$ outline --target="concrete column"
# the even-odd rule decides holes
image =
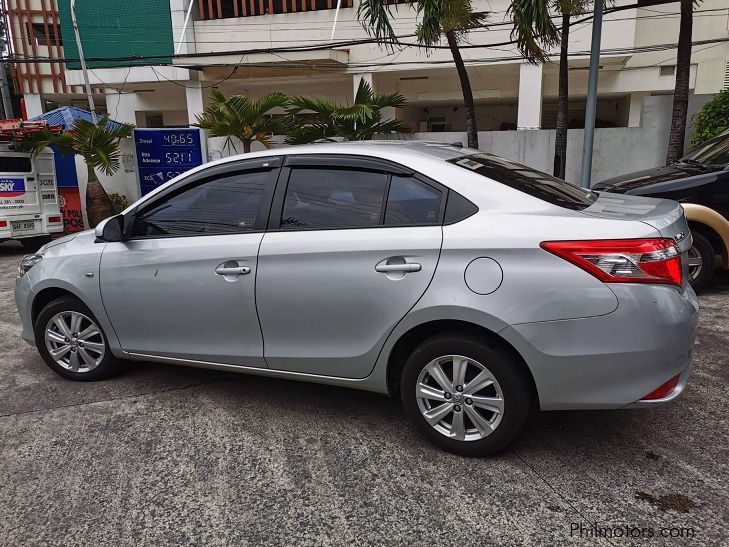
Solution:
[[[357,92],[361,80],[365,80],[369,84],[374,91],[375,89],[373,78],[373,74],[371,73],[361,73],[353,74],[353,100],[356,96]]]
[[[540,129],[541,125],[542,103],[542,64],[521,63],[520,69],[518,105],[517,128],[519,130]]]
[[[643,100],[646,96],[650,96],[650,92],[635,92],[630,94],[630,100],[628,122],[628,127],[638,127],[641,125],[643,105]]]
[[[184,26],[185,20],[190,6],[194,0],[169,0],[174,46],[175,53],[185,54],[186,53],[195,53],[195,37],[193,27],[195,16],[194,12],[198,6],[193,6],[193,12],[191,13],[186,29]],[[183,28],[185,28],[185,31],[183,35]]]
[[[186,89],[186,98],[188,117],[188,121],[190,125],[196,123],[196,116],[200,114],[204,111],[204,90],[201,85],[201,82],[197,81],[188,81]]]
[[[136,93],[123,93],[114,92],[106,94],[106,99],[107,111],[113,120],[124,123],[131,123],[137,125],[137,120],[136,113],[138,109],[138,98]]]
[[[25,93],[24,96],[25,107],[28,119],[44,114],[44,101],[42,95],[38,93]]]

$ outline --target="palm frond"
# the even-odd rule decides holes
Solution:
[[[327,139],[331,140],[333,137],[337,136],[336,132],[330,124],[322,123],[312,123],[303,125],[293,130],[286,138],[285,143],[293,145],[306,144],[318,141],[318,140]]]
[[[393,45],[399,41],[389,20],[392,15],[391,5],[385,0],[361,0],[357,12],[357,16],[366,32],[371,36],[375,37],[379,41],[385,43],[388,50],[394,49]]]
[[[511,38],[516,41],[516,45],[522,56],[530,62],[544,62],[548,60],[547,49],[559,43],[559,33],[550,16],[549,9],[549,3],[542,0],[512,0],[507,13],[513,20],[513,27],[511,33]]]

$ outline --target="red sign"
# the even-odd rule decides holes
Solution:
[[[82,211],[80,194],[78,188],[72,188],[66,187],[64,188],[59,188],[60,208],[63,216],[64,228],[65,233],[79,232],[86,229],[84,224]]]

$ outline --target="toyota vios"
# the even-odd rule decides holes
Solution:
[[[249,154],[207,164],[174,179],[92,230],[62,238],[21,259],[15,293],[25,340],[36,346],[49,368],[72,380],[100,380],[115,372],[121,360],[169,363],[337,385],[399,395],[409,416],[428,439],[447,450],[466,455],[490,454],[504,447],[518,435],[533,401],[541,410],[650,407],[679,397],[689,377],[698,309],[696,296],[686,281],[691,236],[681,207],[674,201],[590,192],[497,156],[440,144],[383,142],[322,144]]]

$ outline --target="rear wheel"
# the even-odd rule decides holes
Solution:
[[[712,244],[705,236],[698,232],[692,232],[693,244],[688,253],[689,268],[688,266],[689,282],[696,291],[706,288],[713,278],[716,267],[716,252]]]
[[[480,339],[451,334],[437,336],[424,342],[414,350],[406,362],[401,379],[401,396],[405,410],[421,431],[432,443],[448,451],[467,456],[481,456],[495,453],[509,445],[521,430],[526,419],[530,405],[529,385],[519,365],[511,354]]]
[[[27,251],[37,251],[41,247],[52,240],[50,236],[38,236],[36,237],[23,238],[19,240],[21,244]]]
[[[79,381],[92,381],[107,378],[117,371],[119,363],[109,349],[106,337],[93,314],[81,301],[72,297],[62,297],[51,302],[42,309],[37,318],[34,326],[36,346],[47,365],[58,374],[69,379]]]

